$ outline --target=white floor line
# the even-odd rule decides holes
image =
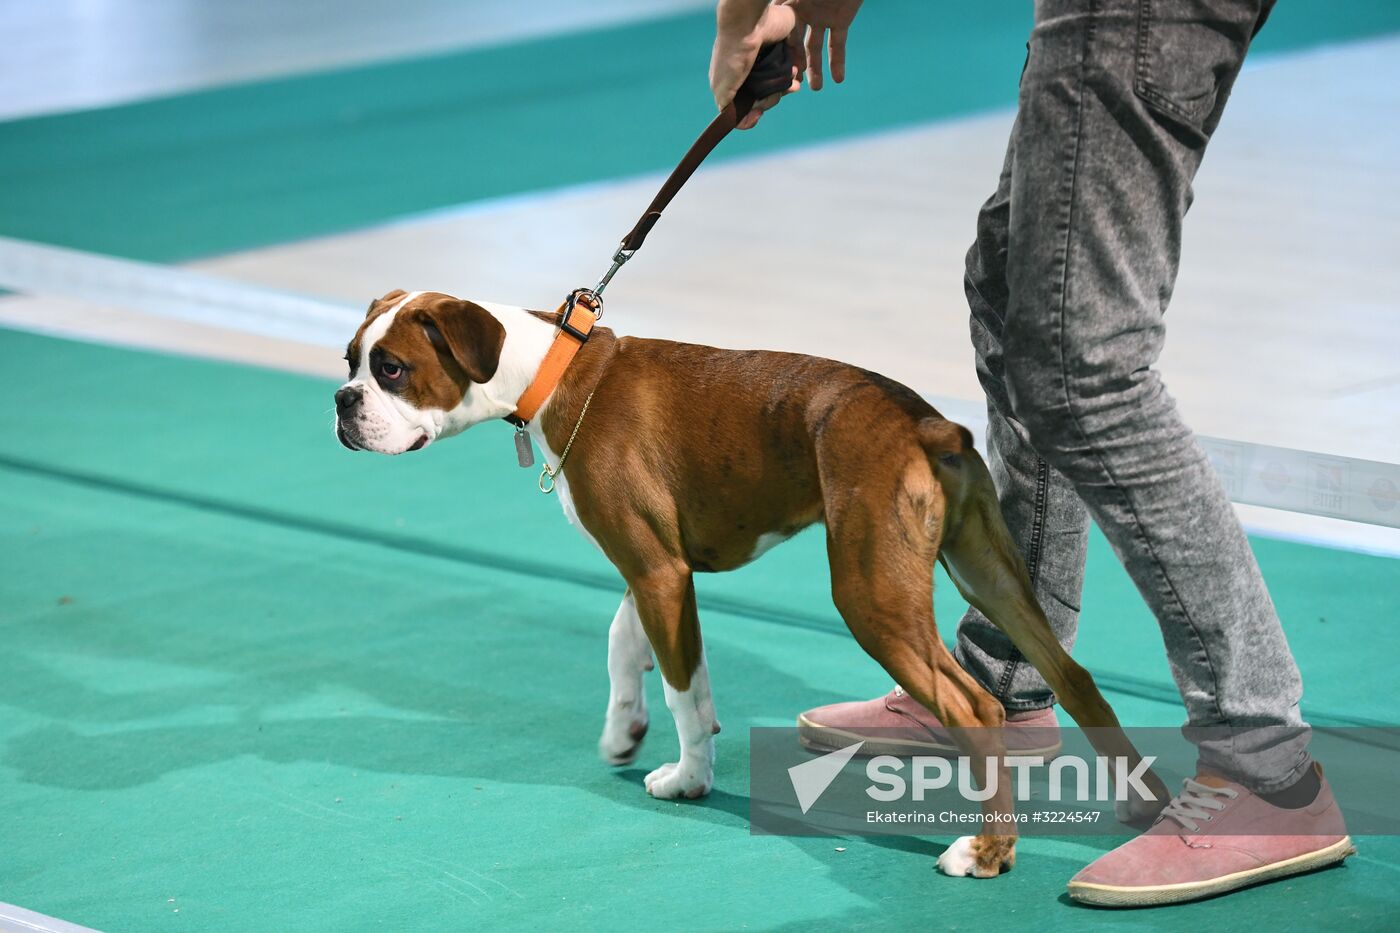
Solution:
[[[99,933],[91,928],[82,926],[27,910],[10,904],[0,903],[0,933]]]
[[[110,304],[151,315],[204,325],[233,328],[262,336],[322,345],[343,345],[363,317],[363,309],[294,294],[286,291],[245,284],[187,269],[116,258],[0,236],[0,286],[28,293],[55,296],[103,305]]]

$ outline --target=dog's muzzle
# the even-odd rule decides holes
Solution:
[[[345,386],[337,390],[334,396],[337,416],[336,437],[345,448],[354,451],[363,449],[352,434],[353,427],[348,429],[347,424],[353,425],[353,418],[363,401],[363,391],[359,387]]]
[[[363,402],[363,390],[357,386],[344,386],[337,390],[334,396],[337,414],[342,418],[352,413]]]

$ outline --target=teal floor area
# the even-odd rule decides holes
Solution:
[[[331,385],[313,379],[0,331],[0,351],[14,375],[0,425],[0,900],[108,931],[516,929],[985,929],[991,916],[1005,929],[1392,929],[1400,907],[1400,841],[1367,837],[1345,866],[1200,904],[1135,913],[1096,912],[1067,902],[1063,883],[1111,839],[1025,839],[1015,871],[991,881],[945,879],[933,869],[946,838],[847,839],[750,836],[747,821],[747,727],[788,724],[803,707],[885,691],[889,680],[844,632],[830,603],[820,535],[805,534],[742,571],[701,580],[700,605],[721,721],[715,793],[700,802],[656,802],[640,786],[645,771],[674,757],[674,734],[652,676],[653,731],[636,766],[613,770],[594,751],[606,695],[606,631],[623,586],[514,461],[508,427],[489,424],[419,455],[388,459],[343,451],[331,437]],[[1329,724],[1381,722],[1394,716],[1396,562],[1264,539],[1254,543],[1305,676],[1308,716]],[[1077,657],[1094,672],[1128,725],[1177,725],[1182,718],[1154,624],[1101,538],[1094,539]],[[946,635],[962,607],[944,580],[936,601]]]

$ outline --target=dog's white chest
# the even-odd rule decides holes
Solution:
[[[588,541],[601,551],[601,547],[597,541],[581,522],[577,514],[574,502],[570,493],[569,484],[561,473],[556,478],[555,494],[559,499],[563,511],[569,522],[575,526]]]
[[[772,548],[788,539],[790,535],[774,532],[768,532],[760,535],[757,540],[753,551],[747,561],[752,562]]]
[[[566,517],[594,547],[602,551],[601,546],[580,520],[571,494],[569,483],[562,472],[557,472],[554,477],[554,494],[558,499]],[[544,459],[549,465],[551,470],[558,470],[559,459],[545,441],[542,431],[531,425],[530,432]]]

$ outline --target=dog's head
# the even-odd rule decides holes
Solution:
[[[497,372],[506,330],[498,318],[480,305],[435,292],[407,292],[396,290],[373,302],[347,349],[349,380],[335,392],[336,436],[347,449],[396,454],[417,450],[496,414],[503,405],[485,390]]]

